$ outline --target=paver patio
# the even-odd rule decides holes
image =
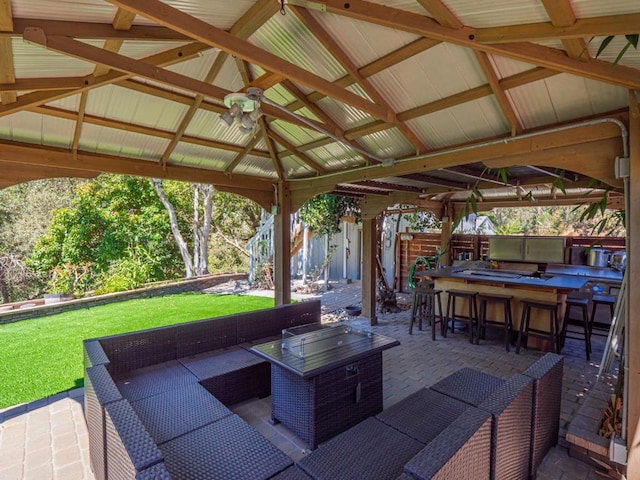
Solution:
[[[87,432],[83,415],[83,389],[77,389],[37,401],[0,411],[0,478],[4,480],[31,479],[93,479],[89,464]],[[414,329],[414,335],[408,336],[409,311],[405,310],[398,313],[380,315],[375,332],[399,339],[402,345],[384,352],[384,404],[386,408],[422,387],[431,385],[446,376],[463,367],[472,367],[506,379],[524,370],[543,354],[534,350],[526,350],[517,355],[512,351],[507,354],[500,339],[482,341],[480,345],[471,345],[465,335],[456,333],[444,339],[431,340],[430,328],[422,331]],[[568,422],[572,419],[588,391],[594,384],[604,345],[603,337],[594,337],[592,362],[584,360],[584,348],[581,342],[568,339],[564,352],[565,358],[560,443],[547,456],[540,467],[538,476],[540,480],[602,479],[591,466],[568,456],[567,444],[564,439]],[[232,409],[293,459],[300,460],[307,446],[281,425],[270,426],[270,398],[237,404]],[[350,285],[336,284],[333,290],[322,294],[323,320],[333,320],[336,311],[359,300],[360,284],[356,282]]]

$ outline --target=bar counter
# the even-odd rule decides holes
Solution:
[[[435,288],[443,291],[443,308],[446,310],[447,299],[444,292],[451,289],[464,290],[480,293],[506,295],[512,295],[511,305],[514,331],[518,331],[522,312],[520,300],[525,298],[553,302],[558,302],[558,316],[559,326],[561,330],[565,307],[565,301],[568,293],[578,290],[584,286],[588,279],[580,276],[531,276],[524,272],[505,271],[470,267],[447,267],[438,269],[416,272],[414,276],[434,280]],[[537,329],[548,330],[549,324],[548,313],[532,310],[530,326]],[[503,315],[501,306],[495,310],[490,302],[487,306],[487,318],[502,320]],[[529,339],[528,348],[548,349],[547,341],[533,337]],[[468,315],[468,308],[466,302],[457,305],[457,311],[464,315]]]

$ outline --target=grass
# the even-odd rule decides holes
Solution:
[[[273,307],[274,303],[272,298],[249,296],[188,293],[153,298],[132,300],[63,313],[4,325],[0,325],[0,409],[38,399],[83,385],[83,363],[82,340],[102,336],[186,322],[252,310]]]

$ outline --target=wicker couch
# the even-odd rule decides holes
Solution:
[[[88,426],[92,468],[97,479],[226,479],[333,480],[358,478],[377,479],[534,479],[538,465],[558,436],[563,357],[548,353],[524,372],[506,381],[470,368],[461,369],[431,387],[421,389],[374,417],[370,417],[324,443],[296,464],[226,406],[252,397],[269,395],[269,367],[247,350],[252,344],[264,342],[279,334],[284,327],[320,322],[320,302],[309,302],[245,314],[85,341],[85,413]]]
[[[280,334],[284,328],[320,322],[320,301],[312,301],[274,308],[89,340],[84,341],[85,389],[85,415],[88,427],[91,463],[96,479],[145,478],[269,478],[292,466],[292,461],[255,430],[228,409],[229,405],[255,397],[264,397],[270,395],[270,365],[247,350],[254,344],[265,342]]]

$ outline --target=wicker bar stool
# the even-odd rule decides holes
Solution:
[[[557,310],[558,306],[558,302],[548,302],[532,299],[520,299],[523,307],[516,348],[516,354],[519,354],[522,343],[522,337],[526,335],[525,346],[529,336],[536,336],[542,338],[548,339],[550,343],[550,350],[554,353],[558,353],[560,349],[560,336],[558,330]],[[548,331],[530,328],[530,319],[532,309],[544,310],[549,312],[549,327]]]
[[[477,320],[478,316],[476,300],[477,292],[473,292],[461,290],[451,289],[447,291],[448,295],[447,305],[446,322],[451,321],[451,332],[454,333],[456,320],[457,321],[469,324],[469,339],[472,344],[474,340],[474,328],[477,324]],[[462,316],[456,314],[456,298],[468,299],[469,313],[468,317]]]
[[[443,313],[441,299],[442,290],[434,290],[431,284],[423,285],[417,284],[413,291],[413,295],[412,310],[409,329],[409,334],[412,335],[413,324],[417,321],[420,330],[422,330],[422,323],[424,318],[431,326],[432,332],[432,339],[435,340],[436,334],[436,325],[440,323],[441,329],[441,336],[446,337],[446,332],[445,323],[443,320]],[[438,313],[437,317],[435,309],[437,299]]]
[[[488,328],[500,329],[504,330],[504,340],[506,351],[509,352],[509,344],[511,340],[511,333],[513,329],[511,303],[513,296],[508,295],[490,294],[480,293],[476,296],[480,302],[478,320],[478,334],[476,338],[476,344],[478,344],[481,336],[484,338],[485,329]],[[504,308],[504,317],[503,321],[492,319],[490,320],[486,318],[487,314],[487,302],[502,303]]]
[[[586,298],[567,298],[565,304],[566,306],[561,338],[561,348],[564,348],[565,340],[567,338],[579,340],[584,340],[585,346],[586,359],[590,361],[591,345],[590,338],[591,334],[590,323],[588,312],[588,306],[589,300]],[[579,320],[570,319],[570,315],[572,307],[580,308],[579,309],[582,318]],[[573,332],[567,328],[570,324],[582,326],[583,330],[581,337],[579,332]]]
[[[594,295],[592,298],[592,311],[590,319],[590,332],[593,333],[594,327],[597,331],[596,335],[608,336],[608,331],[610,326],[610,322],[613,320],[616,301],[616,297],[607,295]],[[596,317],[597,309],[599,305],[609,306],[610,316],[609,324],[600,323],[595,321]]]

